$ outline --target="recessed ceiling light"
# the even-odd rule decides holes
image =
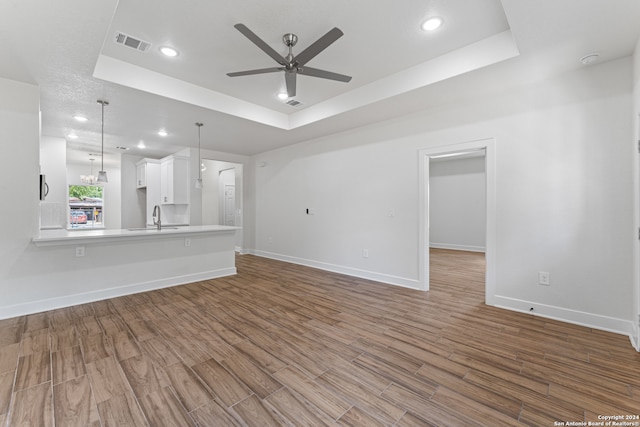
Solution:
[[[178,51],[173,48],[166,46],[160,48],[161,53],[162,53],[166,56],[171,57],[175,57],[178,55]]]
[[[282,93],[278,93],[277,97],[281,100],[286,100],[288,97],[288,93],[284,92],[280,92]]]
[[[85,117],[80,115],[76,115],[72,117],[79,122],[86,122],[89,120]]]
[[[580,58],[581,63],[585,65],[589,64],[597,60],[598,59],[600,54],[598,53],[590,53]]]
[[[431,17],[426,20],[422,23],[421,28],[425,31],[433,31],[441,27],[443,23],[443,18],[441,17]]]
[[[167,130],[162,129],[157,132],[157,134],[160,136],[165,137],[169,134],[165,131]]]
[[[146,148],[146,146],[144,142],[145,141],[140,140],[137,146],[137,148],[142,149]]]
[[[74,133],[71,133],[67,135],[69,137],[67,138],[73,139],[77,139],[78,137],[79,136]]]

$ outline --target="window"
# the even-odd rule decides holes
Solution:
[[[69,223],[68,228],[78,229],[97,228],[104,228],[103,214],[103,198],[104,188],[100,186],[86,185],[69,185]]]

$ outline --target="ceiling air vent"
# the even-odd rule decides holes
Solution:
[[[151,47],[151,43],[137,39],[124,33],[118,32],[115,37],[115,42],[122,45],[135,49],[139,51],[145,52]]]
[[[294,99],[292,99],[288,101],[287,100],[286,104],[291,106],[296,107],[302,104],[302,103]]]

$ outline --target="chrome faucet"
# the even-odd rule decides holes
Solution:
[[[157,225],[157,230],[160,231],[161,229],[161,212],[160,207],[159,205],[155,205],[153,211],[152,218],[153,216],[153,225]]]

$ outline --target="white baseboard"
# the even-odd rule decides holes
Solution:
[[[512,298],[500,296],[494,296],[495,306],[501,308],[519,312],[528,313],[533,315],[596,329],[620,334],[629,336],[634,347],[638,351],[638,347],[634,335],[635,328],[633,322],[623,319],[610,317],[548,305],[530,302]]]
[[[257,250],[252,250],[250,253],[257,256],[263,257],[324,270],[379,282],[418,290],[421,290],[421,285],[418,280],[383,274],[365,270],[358,269],[295,257]]]
[[[46,311],[127,295],[158,289],[233,275],[237,273],[235,266],[221,269],[145,282],[127,285],[113,288],[46,299],[8,306],[0,307],[0,319],[3,319]]]
[[[640,340],[639,342],[640,336],[640,329],[639,325],[633,324],[633,331],[631,337],[630,336],[633,347],[637,350],[636,351],[640,352]]]
[[[442,243],[438,243],[430,242],[430,248],[455,250],[475,252],[480,252],[484,253],[486,251],[485,247],[477,246],[460,245],[454,244]]]

